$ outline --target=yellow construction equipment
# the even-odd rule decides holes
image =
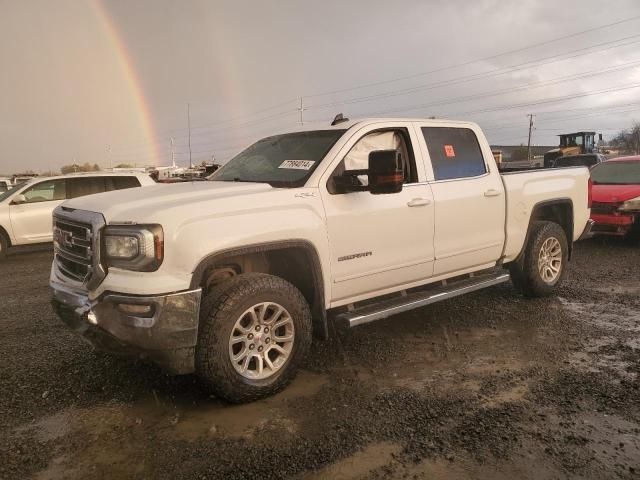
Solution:
[[[595,137],[597,132],[575,132],[577,133],[563,134],[559,135],[560,139],[559,147],[551,150],[544,154],[544,167],[547,168],[552,167],[555,159],[564,156],[569,156],[581,154],[592,153],[596,150]]]

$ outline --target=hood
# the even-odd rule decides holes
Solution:
[[[66,201],[62,206],[71,208],[91,211],[101,213],[107,222],[135,222],[139,223],[150,222],[157,222],[168,215],[177,215],[183,218],[188,218],[191,212],[198,210],[200,206],[205,206],[209,212],[224,210],[233,210],[234,202],[217,201],[278,190],[267,184],[234,182],[199,181],[195,182],[154,185],[115,191],[82,197]]]
[[[592,186],[592,199],[594,202],[605,203],[620,203],[633,198],[640,197],[640,185],[618,185],[596,184]]]

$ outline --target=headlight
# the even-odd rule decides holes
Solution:
[[[624,202],[619,208],[619,210],[624,211],[629,211],[640,210],[640,197],[636,197],[636,198],[631,199]]]
[[[103,249],[104,255],[103,262],[107,267],[113,267],[136,271],[156,271],[162,263],[164,251],[163,231],[161,225],[112,225],[106,227],[103,234]]]

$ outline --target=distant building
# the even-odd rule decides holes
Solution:
[[[509,162],[514,151],[525,148],[526,150],[527,146],[525,145],[508,146],[504,145],[492,145],[491,147],[492,151],[502,151],[502,162]],[[557,144],[553,146],[531,146],[531,154],[532,158],[535,157],[542,156],[548,151],[552,149],[557,148]]]

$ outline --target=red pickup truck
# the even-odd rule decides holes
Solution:
[[[592,232],[596,234],[623,236],[633,234],[640,234],[640,156],[631,156],[612,159],[597,165],[591,169],[592,189],[592,199],[591,218],[595,223]]]

